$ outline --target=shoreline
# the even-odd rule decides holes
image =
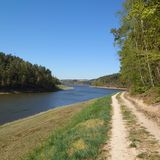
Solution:
[[[20,90],[16,90],[4,91],[0,91],[0,95],[12,94],[16,94],[29,93],[44,93],[55,92],[60,90],[62,89],[58,89],[53,91],[49,90],[48,91],[46,90],[22,90],[24,91]]]
[[[62,110],[69,107],[73,107],[78,105],[82,105],[88,103],[93,102],[100,98],[103,98],[101,97],[97,98],[90,99],[82,102],[79,102],[67,105],[59,106],[56,107],[48,110],[37,113],[23,118],[19,118],[19,119],[8,122],[1,124],[0,125],[0,130],[2,126],[3,127],[17,123],[22,123],[20,122],[26,121],[31,119],[35,119],[46,114],[50,114],[48,113],[53,112],[58,110]]]
[[[13,160],[18,159],[18,160],[25,156],[27,154],[31,152],[37,147],[38,147],[43,143],[44,143],[47,138],[58,129],[65,126],[71,119],[71,118],[85,108],[89,106],[94,103],[97,99],[92,99],[90,100],[74,104],[63,106],[48,110],[49,111],[41,112],[39,113],[28,117],[17,120],[0,125],[0,138],[4,140],[0,144],[0,154],[4,159],[8,159]],[[17,148],[15,151],[15,147]]]
[[[52,90],[5,90],[7,91],[4,90],[0,91],[0,95],[17,94],[28,93],[48,93],[55,92],[63,90],[66,90],[75,89],[72,87],[62,85],[58,85],[57,88],[58,89]]]
[[[116,90],[119,89],[117,90],[127,91],[129,89],[125,88],[117,87],[113,87],[101,86],[91,86],[89,87],[98,88],[110,89],[114,89]]]
[[[58,88],[61,90],[71,90],[75,88],[70,86],[65,85],[61,84],[63,85],[58,85]]]

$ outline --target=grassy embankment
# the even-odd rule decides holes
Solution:
[[[91,100],[89,101],[72,105],[66,107],[62,107],[58,108],[42,113],[30,117],[3,125],[0,126],[0,159],[3,160],[18,160],[27,153],[31,151],[36,147],[40,145],[44,141],[48,138],[50,134],[60,127],[63,127],[71,118],[72,117],[83,109],[94,103],[97,100]]]
[[[100,149],[105,142],[109,139],[108,133],[110,129],[111,111],[110,101],[110,97],[106,97],[98,100],[94,103],[85,108],[80,112],[74,116],[68,124],[62,128],[55,131],[47,140],[44,144],[36,149],[30,154],[26,157],[25,156],[25,160],[36,160],[43,159],[52,160],[50,159],[59,160],[69,160],[92,159],[96,159],[101,155],[101,151]]]
[[[57,86],[60,90],[67,90],[74,89],[74,87],[63,85],[62,84]]]
[[[86,157],[94,159],[99,153],[99,149],[100,145],[104,143],[107,138],[107,132],[110,128],[110,125],[109,125],[111,117],[110,97],[107,98],[96,99],[85,102],[72,105],[66,107],[62,107],[38,114],[34,116],[13,122],[0,126],[0,154],[1,160],[18,160],[23,158],[27,159],[67,159],[82,159]]]

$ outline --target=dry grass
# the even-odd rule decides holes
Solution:
[[[98,127],[99,126],[103,126],[104,125],[104,121],[100,119],[92,119],[88,120],[79,124],[78,123],[78,127],[92,128]]]
[[[72,144],[71,145],[68,151],[68,155],[71,156],[76,152],[83,150],[84,150],[88,147],[87,146],[83,139],[82,138],[78,140],[77,140]]]
[[[71,117],[84,108],[90,105],[96,101],[92,100],[90,101],[72,105],[66,107],[62,107],[45,112],[34,116],[13,122],[0,126],[0,159],[3,160],[17,160],[24,156],[26,154],[31,151],[38,146],[46,139],[47,139],[50,134],[56,129],[65,125],[67,121],[71,119]]]

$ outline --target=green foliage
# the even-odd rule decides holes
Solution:
[[[151,104],[160,103],[160,87],[152,87],[152,88],[145,90],[145,92],[141,95],[145,98],[143,98],[146,103],[150,104],[151,102]]]
[[[126,83],[122,83],[124,82],[120,79],[120,74],[116,73],[118,74],[114,74],[101,77],[97,79],[91,80],[91,85],[96,86],[101,86],[112,87],[116,87],[121,88],[126,87],[125,84]]]
[[[65,80],[61,80],[61,83],[65,85],[90,85],[90,81],[88,80],[83,79],[85,80],[82,79],[80,80],[81,79],[77,80],[79,79],[63,79]]]
[[[136,91],[141,93],[145,91],[146,87],[148,89],[152,87],[159,86],[160,84],[160,17],[160,0],[125,0],[123,7],[123,9],[120,13],[121,19],[121,24],[120,28],[116,29],[112,29],[112,32],[115,37],[115,43],[119,45],[121,49],[119,52],[121,63],[121,77],[132,90]]]
[[[83,110],[71,119],[67,126],[57,131],[51,135],[45,144],[26,157],[25,160],[36,160],[43,159],[52,160],[50,159],[59,160],[74,160],[89,159],[96,160],[100,153],[100,146],[105,143],[108,138],[107,134],[110,128],[111,112],[111,108],[110,104],[111,98],[109,97],[98,99],[95,103],[88,107]]]
[[[145,86],[140,87],[138,86],[135,87],[131,89],[131,93],[134,94],[138,93],[141,94],[146,92],[149,88]]]
[[[53,77],[50,70],[45,68],[46,67],[36,65],[32,65],[32,64],[21,59],[15,56],[9,55],[5,55],[4,53],[0,52],[0,90],[52,90],[56,89],[56,85],[59,84],[59,80],[57,78]]]

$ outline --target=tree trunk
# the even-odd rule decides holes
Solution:
[[[141,20],[141,27],[143,35],[143,39],[146,52],[146,57],[148,70],[150,81],[151,86],[154,87],[155,86],[154,83],[152,72],[151,67],[149,61],[148,52],[147,54],[148,51],[146,42],[144,36],[144,27],[143,20]]]
[[[160,70],[158,66],[156,68],[158,74],[159,80],[160,78]]]

